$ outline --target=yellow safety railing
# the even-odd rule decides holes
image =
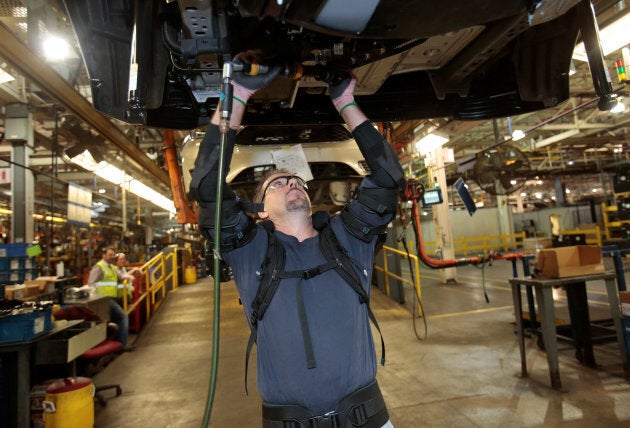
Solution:
[[[404,283],[411,285],[414,289],[418,299],[421,299],[421,294],[419,262],[418,257],[413,254],[406,254],[408,253],[385,245],[382,247],[383,263],[383,267],[374,265],[374,269],[383,272],[384,276],[386,293],[389,297],[390,294],[389,277],[392,277]],[[414,274],[415,282],[388,271],[387,255],[388,251],[406,258],[410,258],[414,264]],[[418,305],[418,316],[422,316],[422,310],[421,305]]]
[[[524,231],[520,233],[486,236],[459,238],[453,240],[455,253],[461,254],[462,253],[466,256],[470,253],[482,253],[486,254],[492,251],[499,250],[507,251],[523,246],[523,240],[527,237]],[[437,250],[437,245],[435,241],[427,241],[424,243],[426,251]]]
[[[564,230],[560,231],[560,235],[579,235],[583,234],[587,237],[585,243],[589,244],[602,246],[602,231],[597,227],[590,229],[582,229],[576,228],[578,229]]]
[[[146,321],[149,321],[150,317],[159,307],[167,294],[166,285],[171,278],[173,290],[178,287],[177,262],[176,251],[173,252],[165,255],[161,252],[143,265],[140,269],[144,278],[145,288],[130,306],[128,302],[128,295],[127,282],[125,280],[123,296],[123,308],[128,315],[136,310],[143,302],[145,306],[145,315]],[[168,272],[166,268],[169,261],[173,268]]]

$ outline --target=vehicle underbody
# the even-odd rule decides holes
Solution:
[[[383,122],[439,117],[474,120],[514,115],[555,106],[569,98],[569,71],[573,48],[580,33],[594,17],[589,15],[590,2],[577,0],[457,0],[442,2],[424,0],[324,1],[237,1],[65,0],[66,5],[79,41],[92,85],[93,104],[99,111],[126,122],[171,129],[192,129],[206,124],[219,99],[223,65],[241,51],[256,51],[262,64],[284,64],[285,74],[251,99],[243,124],[252,125],[311,124],[334,123],[340,120],[327,95],[328,84],[348,70],[358,76],[357,100],[370,119]],[[293,78],[299,68],[303,71],[300,78]]]

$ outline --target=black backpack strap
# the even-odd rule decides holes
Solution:
[[[247,380],[248,374],[248,363],[250,354],[254,343],[256,342],[258,321],[261,320],[275,293],[279,284],[280,274],[285,264],[286,256],[282,245],[273,233],[274,228],[272,221],[264,221],[259,223],[267,231],[268,246],[266,255],[260,269],[262,277],[255,297],[252,303],[252,311],[250,319],[250,335],[246,349],[245,372],[245,393],[248,394]]]
[[[352,266],[352,262],[346,250],[340,244],[334,232],[330,226],[325,226],[320,231],[320,244],[323,253],[328,260],[333,260],[337,265],[337,271],[342,277],[353,289],[359,296],[360,302],[366,304],[369,317],[379,333],[381,341],[381,365],[385,364],[385,346],[383,336],[379,326],[369,304],[369,296],[362,286],[358,275]]]

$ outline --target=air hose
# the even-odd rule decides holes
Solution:
[[[421,184],[414,180],[407,180],[407,187],[405,191],[405,199],[412,201],[412,220],[413,228],[416,238],[417,249],[420,260],[427,266],[433,269],[442,269],[459,266],[472,265],[479,268],[481,265],[484,296],[487,302],[489,302],[485,284],[485,264],[491,265],[493,260],[508,260],[521,259],[525,257],[527,253],[499,254],[493,253],[485,254],[481,257],[473,257],[457,259],[449,259],[445,260],[432,258],[425,251],[421,230],[418,202],[421,198],[424,190]]]
[[[220,133],[220,147],[217,179],[213,250],[214,298],[213,334],[211,372],[208,392],[202,427],[208,428],[215,394],[218,367],[220,320],[220,289],[221,267],[220,244],[223,192],[225,173],[225,155],[231,115],[233,88],[231,82],[233,67],[232,62],[225,62],[223,69],[220,112],[221,112],[219,127]]]

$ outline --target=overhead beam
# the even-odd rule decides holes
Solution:
[[[106,117],[94,109],[90,103],[41,59],[34,53],[0,21],[0,55],[25,77],[36,83],[41,88],[57,100],[79,118],[87,123],[124,153],[135,161],[164,185],[170,186],[168,174],[153,162]]]

